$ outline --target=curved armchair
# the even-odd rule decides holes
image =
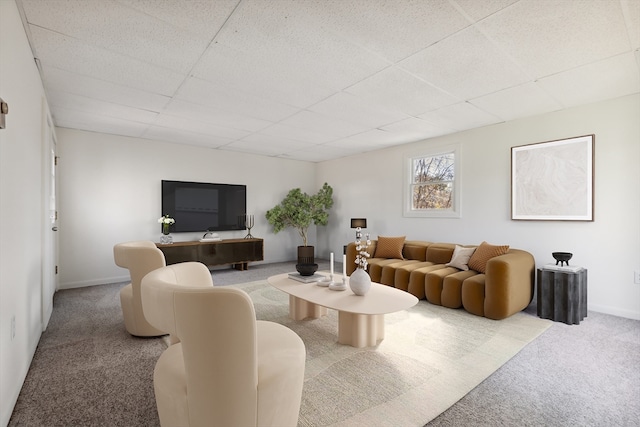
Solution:
[[[147,274],[142,281],[142,299],[145,316],[153,326],[177,336],[179,343],[170,346],[159,358],[154,371],[154,389],[161,426],[276,426],[297,426],[304,376],[306,353],[304,344],[297,334],[280,324],[256,320],[253,303],[244,291],[231,287],[213,287],[208,269],[201,263],[187,262],[166,266]]]
[[[148,272],[166,265],[164,254],[150,241],[134,241],[116,244],[113,249],[115,264],[129,270],[131,282],[120,290],[120,298],[124,321],[126,330],[133,336],[150,337],[168,334],[152,326],[144,317],[141,300],[140,288],[141,280]]]

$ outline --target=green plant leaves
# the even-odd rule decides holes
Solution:
[[[265,216],[268,221],[274,228],[274,234],[288,227],[292,227],[297,229],[303,241],[303,245],[307,247],[307,231],[312,222],[316,225],[326,226],[328,222],[329,216],[328,210],[333,206],[333,190],[331,186],[325,183],[317,194],[311,196],[302,192],[300,188],[291,189],[286,197],[282,200],[280,204],[267,211]]]

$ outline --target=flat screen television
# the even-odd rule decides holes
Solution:
[[[171,228],[171,232],[196,232],[238,230],[245,230],[244,219],[246,212],[246,185],[193,182],[162,180],[162,215],[168,215],[176,220]]]

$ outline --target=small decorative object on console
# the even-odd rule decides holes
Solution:
[[[219,237],[218,233],[213,232],[212,230],[208,230],[199,241],[202,242],[220,241],[223,240]]]
[[[162,223],[162,232],[160,240],[160,244],[169,244],[173,243],[173,239],[170,233],[170,226],[174,224],[175,220],[168,215],[164,215],[158,219],[158,223]]]
[[[371,245],[370,237],[368,233],[366,235],[366,239],[363,243],[361,239],[362,236],[360,227],[356,227],[356,238],[355,243],[357,252],[355,262],[359,266],[351,275],[349,279],[349,285],[354,294],[361,296],[365,295],[371,287],[371,279],[366,270],[368,263],[367,258],[371,255],[367,252],[367,248]]]
[[[557,266],[559,262],[562,267],[566,261],[566,266],[569,266],[569,261],[572,257],[572,253],[566,252],[553,252],[552,255],[555,260],[556,260],[556,264]]]
[[[251,234],[251,228],[253,228],[254,224],[254,215],[249,215],[245,214],[244,217],[244,225],[247,230],[248,230],[248,234],[245,237],[245,239],[250,239],[254,238]]]

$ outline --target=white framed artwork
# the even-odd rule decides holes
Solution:
[[[595,135],[587,135],[572,138],[511,147],[511,172],[512,220],[594,221],[594,197],[593,193],[594,181],[594,153]]]

